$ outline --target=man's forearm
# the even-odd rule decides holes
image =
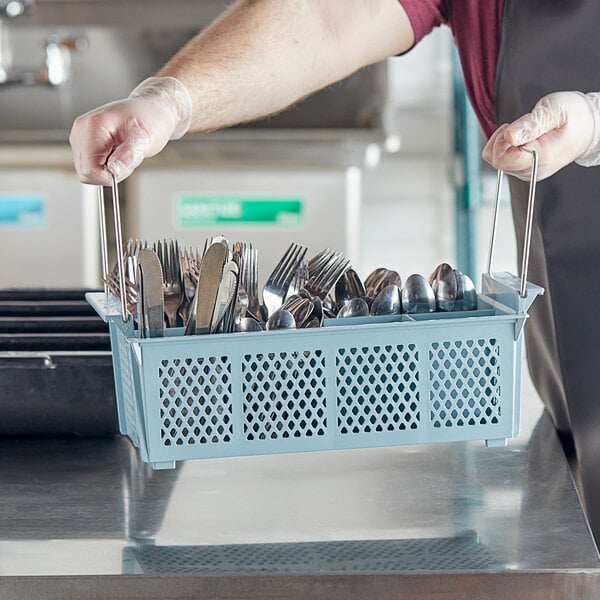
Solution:
[[[396,0],[240,0],[208,28],[192,40],[156,74],[176,77],[186,86],[193,100],[193,114],[190,133],[200,133],[260,118],[282,110],[302,98],[334,82],[342,79],[362,67],[408,49],[413,44],[413,33],[404,11]]]

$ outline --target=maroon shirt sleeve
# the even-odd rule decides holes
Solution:
[[[447,0],[398,0],[405,10],[412,26],[415,38],[415,44],[419,42],[424,36],[431,32],[433,28],[439,26],[448,22]]]
[[[504,0],[398,0],[406,12],[413,28],[416,44],[435,27],[444,24],[449,25],[452,31],[460,59],[464,75],[466,89],[474,109],[486,135],[490,136],[496,127],[495,107],[494,103],[496,68],[499,54]]]

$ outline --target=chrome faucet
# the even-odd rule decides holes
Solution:
[[[11,49],[7,40],[5,28],[7,20],[33,13],[35,9],[35,0],[0,0],[0,86],[21,86],[48,85],[54,87],[62,85],[69,79],[71,68],[71,52],[87,48],[87,39],[82,37],[70,38],[62,38],[56,35],[50,35],[46,38],[43,63],[40,68],[23,70],[18,72],[11,72],[10,66],[12,62]]]

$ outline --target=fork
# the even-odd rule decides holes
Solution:
[[[189,246],[180,249],[180,266],[182,275],[183,289],[183,298],[178,311],[183,323],[187,323],[190,307],[194,297],[198,281],[201,259],[200,248]]]
[[[342,275],[350,266],[350,260],[345,258],[341,252],[334,252],[329,249],[325,249],[310,260],[308,265],[309,273],[309,277],[304,286],[304,287],[310,294],[315,295],[324,300],[329,292],[335,285]]]
[[[289,247],[268,278],[262,290],[263,302],[268,318],[280,308],[288,295],[296,277],[298,269],[306,255],[308,248],[296,243],[292,243]]]
[[[257,259],[257,249],[253,247],[251,243],[236,243],[234,246],[234,253],[233,257],[236,261],[236,248],[239,259],[240,273],[240,289],[245,292],[245,306],[244,310],[250,311],[251,315],[258,320],[261,314],[258,290]]]
[[[164,241],[159,241],[154,244],[154,249],[158,256],[163,270],[164,309],[167,319],[168,327],[177,327],[178,310],[183,300],[184,294],[179,247],[177,240]]]
[[[136,285],[125,275],[125,285],[126,287],[125,294],[128,310],[131,314],[135,315],[137,311],[137,292]],[[121,288],[118,276],[112,272],[102,279],[116,298],[121,299]]]

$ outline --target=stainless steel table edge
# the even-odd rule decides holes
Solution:
[[[600,597],[600,569],[580,571],[529,571],[496,573],[466,572],[461,573],[419,572],[408,574],[365,574],[289,575],[165,576],[107,576],[49,577],[45,576],[0,578],[0,597],[4,600],[38,600],[52,598],[64,600],[101,598],[107,600],[162,599],[266,600],[284,598],[288,600],[315,598],[333,600],[364,600],[370,598],[381,600],[397,600],[404,597],[413,600],[476,600],[590,600]]]

